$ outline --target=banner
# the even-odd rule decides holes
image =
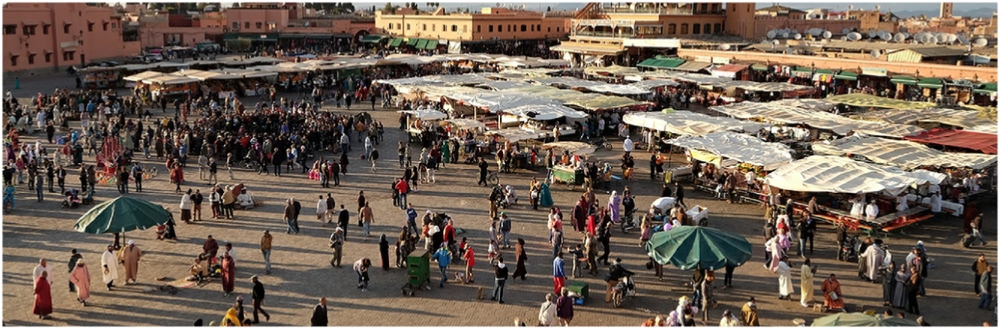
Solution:
[[[457,41],[450,41],[448,44],[448,53],[451,54],[460,54],[461,52],[461,42]]]

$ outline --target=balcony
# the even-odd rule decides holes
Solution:
[[[632,38],[637,36],[633,33],[628,32],[620,33],[616,34],[612,32],[590,31],[579,31],[575,33],[572,36],[594,37],[603,37],[626,38]]]
[[[648,14],[671,15],[693,15],[693,8],[667,8],[658,6],[656,7],[626,8],[620,8],[616,7],[608,8],[599,8],[595,9],[595,12],[601,14]]]

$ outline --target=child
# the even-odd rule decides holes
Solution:
[[[499,248],[499,246],[496,240],[491,240],[491,242],[488,248],[488,261],[492,262],[493,260],[499,256],[498,252]]]
[[[463,252],[463,257],[466,261],[466,266],[463,281],[465,283],[471,283],[475,282],[473,273],[472,269],[475,264],[475,252],[471,246],[467,246],[467,250]],[[465,242],[463,237],[462,245],[465,246]]]
[[[573,267],[572,274],[574,278],[578,278],[582,275],[580,273],[582,268],[581,264],[585,257],[581,244],[577,244],[574,248],[569,249],[569,254],[573,255]]]
[[[459,255],[460,257],[464,257],[465,251],[466,253],[467,241],[466,237],[463,237],[459,245],[458,252],[459,250]]]

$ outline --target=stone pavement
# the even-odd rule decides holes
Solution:
[[[321,296],[329,299],[331,324],[346,326],[390,325],[505,326],[518,316],[534,326],[544,294],[553,290],[545,211],[533,212],[524,202],[506,211],[515,222],[511,238],[527,240],[528,280],[509,282],[504,305],[476,300],[476,288],[483,287],[486,298],[492,289],[492,273],[485,260],[488,225],[486,202],[488,188],[475,186],[476,170],[472,165],[450,165],[438,173],[436,184],[421,185],[409,198],[421,214],[428,209],[449,213],[478,252],[477,283],[466,285],[449,283],[443,288],[417,292],[415,297],[404,297],[399,290],[406,280],[405,270],[393,268],[386,272],[377,267],[372,270],[370,291],[364,293],[355,288],[356,278],[349,265],[365,256],[378,263],[377,236],[385,233],[393,244],[405,215],[391,204],[389,187],[392,177],[403,174],[395,166],[395,144],[406,136],[395,128],[396,111],[378,110],[372,115],[387,126],[378,173],[371,173],[359,158],[356,143],[349,170],[340,187],[324,189],[298,172],[277,177],[236,170],[236,180],[228,181],[224,172],[219,174],[223,184],[242,183],[266,205],[249,211],[236,211],[236,220],[210,220],[177,226],[178,242],[157,241],[152,230],[127,233],[145,253],[140,264],[139,284],[108,291],[101,289],[99,256],[112,237],[73,232],[73,223],[86,209],[59,209],[59,194],[47,193],[44,202],[38,203],[32,193],[19,186],[16,209],[3,217],[3,318],[6,325],[134,326],[185,326],[200,318],[218,322],[235,298],[223,298],[219,280],[172,295],[160,292],[142,293],[142,288],[164,284],[157,277],[183,278],[207,235],[212,234],[220,243],[231,242],[238,251],[236,294],[245,295],[249,312],[250,275],[258,274],[268,293],[264,306],[272,316],[267,325],[308,325],[312,307]],[[960,218],[937,219],[885,238],[896,257],[905,257],[904,249],[924,240],[935,267],[929,273],[926,296],[919,300],[926,320],[935,325],[979,326],[984,320],[996,325],[994,313],[973,308],[979,301],[972,291],[970,264],[981,251],[994,263],[998,262],[994,238],[987,247],[968,250],[959,247]],[[733,289],[715,289],[720,306],[712,311],[712,327],[726,308],[736,313],[751,295],[759,300],[761,325],[791,326],[794,318],[810,320],[822,315],[798,305],[798,265],[793,272],[796,292],[792,301],[778,301],[776,276],[761,267],[763,212],[758,206],[725,204],[688,188],[688,204],[710,208],[711,226],[746,236],[754,246],[754,259],[736,270]],[[691,294],[681,286],[692,274],[666,265],[666,280],[660,283],[644,265],[647,260],[638,244],[638,230],[626,235],[613,231],[611,258],[622,257],[627,268],[637,272],[638,295],[616,310],[600,300],[605,286],[601,276],[581,278],[590,285],[591,296],[586,305],[577,307],[573,325],[600,326],[637,326],[650,317],[669,314],[680,296]],[[358,226],[349,227],[343,268],[332,268],[327,240],[332,230],[313,220],[316,196],[329,193],[353,210],[358,190],[364,190],[376,213],[372,239],[362,240]],[[820,267],[815,283],[818,302],[821,279],[834,272],[841,279],[845,299],[851,307],[881,308],[881,286],[856,280],[856,264],[835,261],[834,228],[821,224],[812,261]],[[42,321],[31,314],[31,273],[39,258],[47,258],[54,273],[54,319]],[[94,290],[88,307],[81,307],[68,291],[66,265],[72,248],[78,249],[91,269]],[[158,169],[160,175],[144,183],[144,193],[129,193],[177,212],[180,195],[173,192],[161,160],[139,160]],[[648,181],[648,153],[636,152],[639,181],[630,184],[641,210],[659,194],[660,184]],[[284,201],[291,196],[302,202],[301,235],[285,235],[281,217]],[[274,233],[271,275],[264,275],[258,240],[264,228]],[[501,183],[514,185],[521,197],[526,196],[530,177],[543,177],[543,173],[522,170],[515,174],[501,174]],[[580,192],[558,184],[551,189],[557,204],[567,217]],[[209,185],[198,179],[197,168],[188,168],[183,188],[208,190]],[[119,196],[114,186],[100,185],[96,195],[97,203]],[[595,156],[616,166],[621,151],[601,151]],[[566,242],[579,243],[581,236],[569,229]],[[987,209],[987,223],[995,223],[996,209]],[[21,90],[15,95],[26,98],[35,90]],[[997,229],[989,224],[985,232],[994,237]],[[78,188],[74,173],[67,184]],[[431,281],[440,279],[433,264]],[[599,192],[601,203],[607,203],[607,193]],[[42,82],[22,82],[22,86],[36,86]],[[52,78],[54,84],[64,85],[63,78]],[[43,136],[23,136],[25,142]]]

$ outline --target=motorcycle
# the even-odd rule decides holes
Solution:
[[[598,150],[605,149],[610,151],[614,149],[611,143],[604,137],[599,137],[601,138],[591,138],[588,142],[590,145],[595,146],[597,151]]]
[[[633,208],[623,216],[620,224],[621,230],[623,234],[627,234],[632,229],[636,227],[634,215],[637,209]]]
[[[859,255],[860,241],[858,237],[854,236],[848,236],[840,250],[840,260],[848,262],[857,262]]]
[[[634,281],[631,274],[623,277],[613,289],[612,301],[615,308],[621,307],[622,303],[626,297],[635,297],[636,293],[636,289]]]

